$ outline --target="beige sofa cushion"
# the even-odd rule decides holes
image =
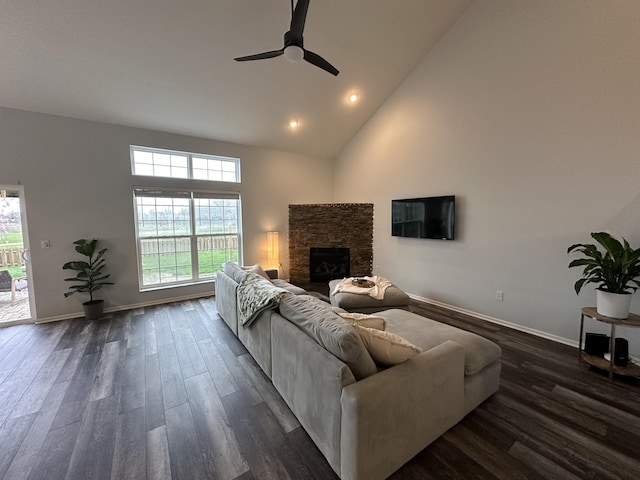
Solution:
[[[412,344],[403,338],[391,333],[377,329],[364,327],[356,323],[354,327],[357,332],[360,336],[369,353],[375,362],[384,366],[390,366],[402,363],[423,351],[422,349]]]
[[[350,312],[342,312],[338,311],[337,314],[346,320],[351,324],[383,331],[386,329],[386,322],[384,318],[377,316],[362,313]]]
[[[377,373],[377,368],[359,336],[352,325],[332,311],[330,305],[326,305],[290,294],[285,294],[280,303],[280,313],[304,332],[321,346],[348,365],[356,379],[362,379]]]
[[[501,357],[501,348],[493,342],[476,334],[439,322],[425,318],[410,312],[398,309],[392,309],[376,313],[387,321],[387,331],[398,335],[426,351],[449,340],[456,342],[463,347],[465,354],[465,375],[474,375]]]

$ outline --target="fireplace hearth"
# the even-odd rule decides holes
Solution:
[[[350,248],[331,248],[311,247],[309,258],[309,277],[311,282],[325,283],[334,279],[348,277],[350,274]]]

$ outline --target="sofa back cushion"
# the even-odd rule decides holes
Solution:
[[[271,282],[276,286],[284,289],[293,294],[298,295],[303,295],[307,293],[303,288],[294,285],[284,280],[280,279],[272,279]]]
[[[352,325],[332,311],[329,304],[324,305],[296,295],[285,294],[280,302],[280,311],[283,316],[299,328],[322,347],[348,365],[357,380],[363,379],[377,372],[377,368],[359,336]]]

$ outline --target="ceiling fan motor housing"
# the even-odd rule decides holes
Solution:
[[[297,42],[291,37],[293,36],[289,30],[284,36],[284,57],[288,60],[294,62],[301,62],[304,58],[304,51],[302,41]]]

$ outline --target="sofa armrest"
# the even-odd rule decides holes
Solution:
[[[341,396],[342,414],[341,439],[341,480],[382,479],[386,478],[464,417],[464,352],[461,346],[452,341],[447,341],[400,364],[344,388]]]
[[[237,292],[238,283],[220,270],[216,275],[215,295],[216,305],[218,313],[237,337],[238,334]]]

